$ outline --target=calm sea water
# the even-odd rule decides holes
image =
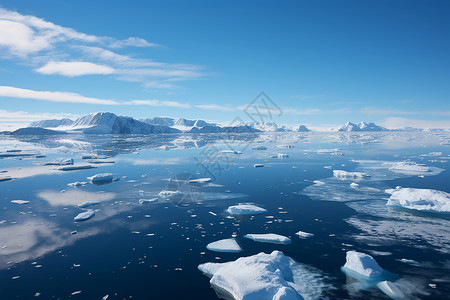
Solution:
[[[100,299],[109,294],[108,299],[218,299],[207,278],[196,267],[206,262],[225,262],[262,252],[281,251],[298,262],[319,269],[326,286],[321,299],[389,299],[377,288],[357,289],[340,269],[344,265],[346,251],[355,250],[371,254],[383,268],[394,274],[417,299],[446,299],[450,291],[450,219],[448,215],[428,214],[386,207],[387,194],[383,192],[385,188],[405,187],[430,188],[450,192],[449,180],[450,134],[437,132],[400,133],[347,134],[291,133],[224,137],[213,135],[123,136],[89,136],[67,135],[56,137],[1,137],[0,154],[20,154],[0,160],[0,178],[14,178],[0,183],[1,210],[0,215],[0,299]],[[391,172],[381,164],[389,161],[411,161],[436,168],[422,176]],[[368,180],[358,183],[363,188],[357,191],[349,186],[352,181],[343,181],[332,178],[332,170],[363,171],[374,175]],[[253,203],[266,209],[268,213],[242,218],[233,218],[226,213],[226,208],[239,203]],[[235,236],[244,251],[238,254],[213,252],[206,249],[207,243]],[[290,245],[259,243],[243,238],[246,233],[276,233],[291,237]],[[88,184],[75,188],[66,185],[100,173],[113,173],[117,181],[99,185]],[[59,172],[60,166],[42,165],[59,158],[74,158],[75,165],[90,164],[97,167],[92,169]],[[74,222],[73,218],[84,210],[76,206],[86,201],[101,202],[93,207],[96,216],[84,222]],[[184,191],[184,197],[161,198],[158,194],[163,190]],[[187,184],[183,179],[211,177],[213,184]],[[105,155],[95,162],[114,161],[114,163],[93,163],[80,157],[87,155]],[[314,237],[303,240],[294,234],[299,230],[314,233]],[[231,149],[243,154],[221,153],[217,151]],[[270,158],[280,153],[288,154],[289,158]],[[157,199],[150,203],[140,204],[139,199]],[[27,204],[12,203],[13,200],[26,200]],[[257,146],[265,146],[268,150],[252,150]],[[322,180],[324,185],[313,184],[313,180]],[[253,168],[256,163],[264,164],[264,168]],[[413,260],[418,263],[404,263],[401,259]]]

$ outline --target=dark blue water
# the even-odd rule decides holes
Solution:
[[[250,140],[241,137],[225,141],[215,136],[167,136],[163,137],[121,136],[94,137],[72,136],[67,138],[83,142],[72,146],[63,140],[24,138],[20,141],[12,139],[2,144],[3,150],[15,147],[46,154],[45,158],[0,159],[0,170],[16,171],[14,180],[0,183],[1,210],[0,217],[0,256],[0,299],[32,299],[38,292],[41,299],[100,299],[107,294],[112,299],[218,299],[207,278],[196,267],[206,262],[226,262],[245,256],[278,250],[300,263],[312,266],[320,270],[330,287],[324,291],[323,298],[338,299],[389,299],[377,289],[349,291],[346,276],[340,269],[344,264],[346,250],[389,254],[373,255],[380,265],[400,278],[407,278],[426,293],[415,295],[421,299],[445,299],[450,291],[448,248],[438,249],[423,236],[399,242],[375,245],[367,240],[358,238],[362,231],[348,222],[349,218],[383,220],[381,216],[367,216],[349,207],[346,202],[319,200],[304,191],[314,180],[331,178],[333,169],[353,170],[360,166],[355,160],[399,161],[408,159],[443,169],[448,169],[449,146],[440,146],[440,136],[429,137],[426,144],[410,137],[394,142],[389,134],[376,135],[369,141],[360,137],[340,135],[335,136],[310,134],[281,136],[277,134]],[[86,163],[80,157],[87,153],[107,156],[116,163],[97,165],[96,169],[62,172],[48,172],[31,175],[24,171],[47,161],[63,157],[74,157],[76,163]],[[170,188],[168,179],[188,174],[198,178],[213,176],[215,186],[202,186],[200,192],[182,202],[160,198],[158,192]],[[389,187],[400,186],[437,189],[450,192],[448,171],[432,176],[400,176],[374,182]],[[233,154],[226,160],[220,158],[221,168],[206,171],[197,161],[205,159],[204,150],[208,147],[226,149],[231,144],[239,150],[248,146],[241,154]],[[228,207],[239,203],[253,203],[266,209],[268,213],[242,218],[232,218],[225,212]],[[205,249],[208,243],[234,235],[244,251],[238,254],[213,252]],[[259,243],[243,238],[246,233],[276,233],[291,237],[290,245]],[[89,184],[77,188],[67,187],[68,182],[87,181],[88,176],[111,172],[120,180],[102,185]],[[101,204],[92,207],[97,214],[88,221],[76,223],[72,219],[83,210],[75,206],[86,199],[100,199]],[[318,154],[315,150],[339,148],[345,155]],[[294,233],[300,230],[315,233],[312,239],[300,239]],[[424,263],[419,267],[406,264],[397,259],[406,257]],[[159,198],[155,203],[139,204],[138,199]],[[419,217],[448,221],[447,216],[421,216]],[[269,158],[278,153],[290,154],[288,159]],[[250,150],[255,144],[269,147],[264,151]],[[22,205],[9,202],[16,199],[29,200],[29,204]],[[438,157],[420,156],[435,151],[443,152]],[[254,163],[264,163],[264,168],[253,168]],[[278,148],[288,144],[296,146],[292,148]]]

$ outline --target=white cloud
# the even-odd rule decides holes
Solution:
[[[34,70],[37,72],[42,74],[51,75],[57,74],[70,77],[80,76],[84,75],[103,74],[110,74],[114,73],[114,69],[110,67],[105,65],[101,65],[88,62],[80,62],[76,61],[72,62],[60,62],[50,61],[42,67]]]
[[[87,97],[81,95],[76,93],[66,92],[37,91],[33,90],[19,88],[8,86],[0,86],[0,97],[20,98],[25,99],[31,99],[49,101],[53,102],[76,103],[91,104],[114,105],[119,105],[120,103],[114,100],[110,100]]]
[[[236,109],[229,107],[219,105],[215,104],[206,104],[204,105],[196,105],[196,107],[205,110],[211,110],[228,111],[235,111]]]
[[[417,114],[417,112],[413,111],[397,110],[385,109],[381,109],[374,107],[365,107],[360,110],[361,113],[369,115],[408,115]]]
[[[31,113],[23,111],[18,111],[0,110],[0,121],[3,122],[24,122],[28,121],[28,122],[40,120],[56,119],[69,118],[74,119],[80,116],[79,115],[67,113]]]
[[[115,41],[109,45],[109,47],[114,48],[121,48],[126,46],[141,47],[161,47],[161,45],[155,43],[151,43],[145,40],[145,39],[135,37],[131,37],[124,40],[116,41]]]
[[[134,100],[125,102],[125,104],[134,105],[144,105],[158,107],[164,107],[162,106],[170,107],[187,108],[191,108],[190,104],[186,103],[182,103],[174,101],[165,101],[157,100],[153,99],[155,100]]]
[[[397,129],[406,127],[421,128],[444,128],[450,129],[450,120],[435,120],[431,121],[427,120],[421,120],[411,119],[399,117],[390,117],[381,122],[380,121],[380,125],[390,129]]]
[[[163,47],[158,44],[149,42],[139,37],[131,37],[121,40],[110,37],[91,35],[79,32],[71,28],[63,27],[33,16],[26,15],[0,8],[0,53],[5,57],[14,56],[24,60],[28,65],[32,65],[36,71],[42,74],[57,74],[65,76],[79,76],[93,74],[115,74],[118,80],[141,82],[144,87],[171,89],[179,87],[169,82],[199,79],[207,75],[200,66],[187,64],[177,64],[158,62],[147,59],[136,59],[127,55],[119,54],[103,48],[146,47]]]

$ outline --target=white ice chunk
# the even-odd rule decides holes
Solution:
[[[58,170],[65,171],[69,171],[80,170],[96,168],[94,166],[90,165],[74,165],[72,166],[67,166],[59,168]]]
[[[402,188],[401,188],[400,187],[396,189],[389,189],[385,191],[391,195],[386,205],[395,206],[416,210],[433,212],[444,213],[450,213],[450,194],[445,192],[431,189]]]
[[[259,168],[264,167],[264,164],[254,164],[254,168]]]
[[[314,180],[313,183],[317,185],[324,185],[325,183],[325,182],[318,180]]]
[[[289,155],[288,154],[280,153],[278,155],[277,153],[277,158],[281,159],[288,158],[289,158]]]
[[[350,172],[342,170],[333,170],[333,176],[340,179],[344,180],[355,179],[359,180],[364,179],[366,179],[370,177],[368,174],[361,172]]]
[[[346,255],[346,262],[344,268],[355,272],[363,276],[371,278],[380,276],[383,272],[383,270],[377,263],[373,258],[373,257],[367,254],[355,251],[348,251]]]
[[[87,220],[91,218],[95,215],[95,211],[93,210],[88,210],[88,211],[78,214],[74,219],[74,221],[79,222],[79,221],[83,221]]]
[[[230,252],[235,253],[240,252],[243,250],[242,249],[234,238],[227,238],[229,239],[225,239],[219,240],[215,242],[209,243],[206,247],[208,250],[220,252]]]
[[[60,159],[56,159],[56,160],[44,163],[43,165],[72,165],[74,164],[74,160],[71,158],[58,158]]]
[[[307,238],[315,236],[313,235],[315,234],[305,232],[303,231],[299,231],[295,234],[298,235],[300,237]]]
[[[250,215],[262,213],[266,212],[267,210],[263,208],[250,204],[238,204],[240,205],[230,206],[227,210],[227,212],[232,215]]]
[[[30,202],[31,201],[23,200],[12,200],[11,203],[20,204],[29,204]]]
[[[158,198],[153,198],[149,199],[139,199],[139,203],[142,204],[144,204],[154,202],[158,200]]]
[[[210,178],[199,178],[197,179],[193,179],[188,181],[188,183],[199,183],[204,184],[209,183],[213,180]]]
[[[359,184],[355,183],[351,183],[350,186],[351,188],[355,189],[359,188]]]
[[[102,174],[97,174],[93,176],[89,177],[86,177],[94,184],[98,184],[112,182],[113,180],[113,174],[111,173],[100,173]]]
[[[167,198],[173,196],[180,196],[185,194],[178,190],[176,191],[172,191],[162,190],[159,194],[160,197],[163,198]]]
[[[257,242],[273,243],[278,244],[289,244],[292,242],[289,238],[282,235],[271,233],[267,233],[269,234],[248,234],[244,235],[244,239],[245,238],[251,239]]]
[[[78,207],[83,208],[85,208],[91,206],[100,204],[100,202],[94,202],[86,201],[86,202],[79,204]]]
[[[87,182],[77,182],[79,181],[67,184],[67,186],[72,187],[77,187],[82,186],[87,184]]]
[[[211,277],[210,281],[211,285],[230,294],[234,299],[241,300],[255,300],[276,299],[280,300],[301,299],[305,299],[291,285],[293,278],[290,259],[281,252],[274,251],[270,254],[261,253],[252,256],[239,258],[235,261],[224,263],[206,263],[198,266],[199,270]]]

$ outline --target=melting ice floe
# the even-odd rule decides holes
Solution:
[[[237,253],[242,251],[242,249],[233,237],[228,239],[224,239],[213,242],[208,244],[206,247],[209,250],[219,252],[226,252]]]
[[[346,180],[350,180],[348,179],[355,180],[360,180],[370,178],[370,175],[367,174],[362,172],[350,172],[342,170],[333,170],[333,176],[339,179]]]
[[[297,234],[295,235],[299,235],[297,236],[305,238],[313,237],[315,235],[312,233],[308,233],[303,231],[299,231],[295,233]]]
[[[250,215],[263,213],[267,211],[266,209],[250,204],[238,204],[240,205],[230,206],[227,210],[227,212],[232,215]]]
[[[114,178],[112,173],[100,173],[102,174],[97,174],[93,176],[86,178],[93,184],[103,184],[112,182]]]
[[[251,239],[257,242],[271,243],[278,244],[290,244],[291,240],[287,237],[282,235],[271,233],[267,233],[269,234],[248,234],[244,235],[244,239],[245,238]]]
[[[346,262],[342,269],[344,273],[355,281],[353,284],[353,288],[362,289],[368,289],[376,287],[389,297],[393,299],[411,299],[414,291],[408,287],[405,291],[405,282],[399,280],[392,274],[382,269],[378,264],[373,257],[367,254],[355,251],[348,251],[346,255]]]
[[[78,214],[74,219],[74,221],[79,222],[81,221],[85,221],[91,218],[95,215],[95,211],[91,210],[88,210],[88,211]]]
[[[392,206],[396,206],[415,210],[432,212],[439,213],[450,213],[450,194],[445,192],[431,189],[427,189],[405,188],[397,187],[397,189],[389,189],[385,191],[391,195],[386,205]]]
[[[295,299],[320,299],[322,295],[323,290],[326,286],[323,277],[319,271],[311,267],[297,263],[279,251],[274,251],[270,254],[260,253],[252,256],[239,258],[234,261],[223,263],[206,263],[198,266],[199,270],[211,278],[210,282],[217,292],[223,294],[227,294],[237,300],[243,299],[248,300],[282,299],[286,300]]]
[[[407,175],[420,175],[424,173],[431,172],[431,169],[427,166],[422,164],[418,164],[414,162],[408,161],[404,161],[400,162],[386,162],[381,165],[388,167],[388,169],[392,171],[397,173],[401,173]]]

